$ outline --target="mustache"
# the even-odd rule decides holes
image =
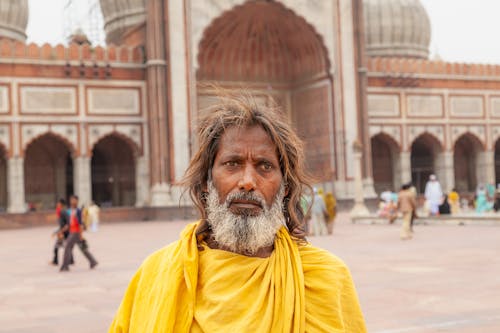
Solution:
[[[261,207],[266,208],[266,204],[264,198],[263,198],[255,193],[251,192],[236,192],[228,195],[225,202],[225,206],[228,207],[231,203],[235,201],[240,200],[258,203]]]

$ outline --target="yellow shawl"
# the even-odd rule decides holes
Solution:
[[[180,240],[156,252],[146,259],[132,279],[110,329],[110,333],[218,332],[343,332],[366,333],[364,322],[350,274],[344,263],[327,252],[309,245],[299,245],[291,239],[286,229],[282,228],[277,234],[274,251],[269,258],[252,258],[220,250],[214,250],[204,246],[204,251],[199,251],[195,232],[197,223],[186,226]]]

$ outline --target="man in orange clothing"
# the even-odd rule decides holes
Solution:
[[[79,244],[78,245],[84,255],[88,259],[91,270],[97,265],[97,262],[93,256],[88,250],[87,242],[83,239],[82,234],[83,230],[82,213],[81,209],[78,208],[78,196],[72,195],[70,198],[70,208],[65,212],[69,221],[65,228],[69,231],[69,235],[66,244],[64,254],[64,260],[62,265],[60,269],[60,272],[69,271],[69,266],[72,260],[72,251],[75,244]]]

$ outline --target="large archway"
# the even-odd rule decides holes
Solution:
[[[202,109],[214,103],[215,91],[206,84],[215,82],[222,87],[231,89],[245,87],[249,88],[259,104],[271,103],[266,97],[271,96],[274,100],[291,119],[299,134],[305,141],[305,151],[308,168],[321,181],[331,181],[334,173],[333,122],[331,80],[329,76],[329,63],[326,49],[321,38],[309,23],[279,2],[275,1],[256,0],[245,2],[224,13],[213,21],[205,31],[199,46],[197,77],[198,108]]]
[[[133,206],[136,200],[135,167],[135,153],[131,145],[127,140],[116,134],[112,134],[103,138],[96,143],[92,151],[91,167],[92,179],[92,197],[94,202],[104,207],[129,206]]]
[[[386,134],[381,133],[374,136],[371,140],[372,161],[374,185],[375,191],[378,193],[388,190],[397,191],[401,181],[397,178],[400,173],[399,160],[399,148],[396,142]]]
[[[436,159],[439,152],[441,152],[441,145],[437,139],[431,135],[426,133],[415,139],[411,146],[411,172],[412,182],[417,189],[418,193],[424,193],[426,184],[431,174],[437,173]]]
[[[73,163],[71,146],[58,137],[48,133],[36,139],[29,144],[25,151],[24,169],[25,187],[25,194],[26,202],[34,209],[41,210],[54,208],[57,201],[61,198],[66,198],[73,193]]]
[[[479,160],[478,155],[483,149],[479,140],[471,134],[465,134],[456,140],[454,147],[454,163],[455,185],[456,189],[460,192],[475,192],[478,182]]]
[[[7,210],[8,201],[7,182],[7,164],[6,155],[7,157],[6,151],[2,145],[0,145],[0,212],[3,212]]]

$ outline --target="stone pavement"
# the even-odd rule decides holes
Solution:
[[[414,240],[399,241],[399,227],[395,225],[352,225],[344,214],[339,219],[333,236],[311,238],[313,244],[326,248],[341,257],[350,267],[357,287],[369,331],[375,333],[431,332],[478,333],[500,333],[500,227],[484,226],[417,226]],[[59,273],[56,267],[48,265],[53,240],[49,237],[52,229],[47,227],[0,231],[0,333],[71,333],[105,332],[119,303],[127,284],[133,273],[147,254],[176,239],[185,222],[138,222],[103,225],[97,234],[87,233],[91,251],[100,263],[95,270],[90,270],[86,261],[77,248],[75,252],[76,264],[69,273]]]

